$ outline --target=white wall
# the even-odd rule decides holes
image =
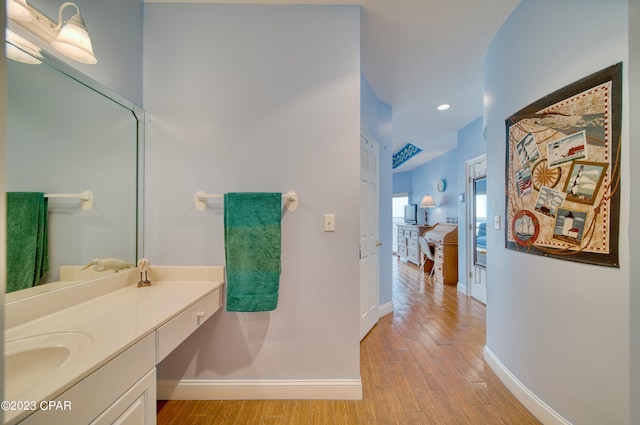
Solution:
[[[224,265],[222,203],[211,199],[208,211],[195,211],[192,194],[198,190],[219,194],[235,191],[296,191],[300,198],[299,210],[285,214],[282,224],[282,269],[278,309],[263,313],[218,313],[160,365],[160,379],[186,378],[240,380],[259,379],[359,379],[359,274],[358,251],[359,217],[360,46],[360,10],[356,7],[275,6],[147,3],[145,7],[144,104],[148,119],[147,164],[146,254],[154,265]],[[336,233],[323,233],[323,213],[336,213]]]
[[[630,152],[627,63],[628,53],[627,0],[523,0],[495,37],[485,56],[484,82],[486,103],[484,112],[488,160],[489,216],[505,214],[504,178],[505,138],[505,119],[532,102],[583,77],[620,61],[624,62],[621,184],[620,269],[594,266],[546,258],[504,249],[504,230],[488,230],[489,245],[487,311],[487,347],[525,386],[567,420],[576,424],[630,424],[629,332],[630,242],[629,238]]]
[[[631,315],[630,327],[631,343],[630,355],[631,363],[631,385],[630,400],[640,400],[640,364],[637,360],[640,356],[640,261],[631,261],[630,305]],[[640,117],[640,0],[632,0],[629,4],[629,62],[628,66],[629,74],[629,117]],[[629,121],[630,131],[630,150],[631,164],[638,164],[640,160],[640,120],[634,119]],[[634,212],[634,218],[640,210],[640,184],[630,185],[631,194],[630,199],[631,206],[630,211]],[[630,220],[630,238],[631,244],[636,250],[640,235],[640,220]],[[640,403],[631,402],[631,423],[640,423]],[[630,182],[640,182],[640,167],[635,166],[630,169]],[[634,259],[638,258],[637,253]]]

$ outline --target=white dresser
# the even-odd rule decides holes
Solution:
[[[417,265],[420,265],[420,249],[418,241],[418,237],[423,235],[433,226],[409,225],[398,225],[397,228],[398,256],[403,260],[411,262]]]

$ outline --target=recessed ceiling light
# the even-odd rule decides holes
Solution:
[[[438,106],[437,108],[439,111],[443,111],[449,109],[451,105],[446,103]]]

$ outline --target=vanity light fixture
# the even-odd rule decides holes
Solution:
[[[25,22],[29,22],[33,20],[33,14],[30,12],[29,7],[26,2],[26,0],[9,0],[7,3],[7,17],[14,20]]]
[[[79,6],[71,2],[66,2],[60,5],[58,23],[56,23],[34,7],[30,5],[24,0],[8,0],[8,17],[23,27],[50,44],[58,51],[68,57],[77,61],[88,64],[93,64],[97,63],[85,23],[80,14]],[[77,13],[63,23],[63,10],[69,6],[75,7]],[[23,19],[25,10],[31,15],[31,19]]]
[[[428,208],[436,207],[435,201],[431,195],[427,194],[423,198],[420,205],[421,208],[424,208],[424,219],[426,225],[428,222]]]
[[[38,64],[42,63],[40,59],[42,56],[40,48],[27,40],[16,34],[7,28],[5,32],[6,41],[5,46],[6,50],[5,51],[6,57],[15,61],[27,64]]]

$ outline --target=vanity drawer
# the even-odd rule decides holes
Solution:
[[[156,350],[156,363],[160,362],[192,333],[221,307],[221,290],[217,289],[185,310],[169,322],[157,329],[156,334],[157,349]]]

